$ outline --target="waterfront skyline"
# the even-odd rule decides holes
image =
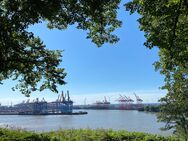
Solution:
[[[50,30],[46,28],[44,23],[33,26],[28,30],[32,31],[41,38],[49,49],[57,49],[64,50],[62,60],[61,67],[65,68],[67,75],[66,79],[67,84],[59,88],[60,94],[62,89],[63,91],[70,90],[71,96],[76,103],[83,103],[84,99],[87,98],[88,102],[99,100],[103,100],[104,95],[105,96],[109,97],[113,95],[125,94],[134,98],[133,91],[142,98],[149,102],[156,102],[161,97],[165,95],[165,91],[160,91],[159,87],[163,85],[163,77],[159,73],[154,71],[153,63],[158,60],[158,50],[154,49],[150,50],[143,46],[145,39],[143,33],[139,31],[137,21],[138,15],[129,15],[121,5],[121,9],[119,11],[119,17],[123,22],[123,26],[115,32],[121,40],[118,43],[113,45],[105,44],[101,48],[97,48],[91,41],[86,39],[86,32],[78,30],[73,26],[64,31],[54,30]],[[14,92],[10,89],[15,83],[9,80],[5,81],[4,85],[0,85],[1,90],[0,95],[1,103],[10,104],[11,100],[14,103],[26,99],[19,91]],[[38,97],[44,97],[49,100],[56,99],[58,95],[54,95],[53,92],[47,91],[33,93],[31,99]]]

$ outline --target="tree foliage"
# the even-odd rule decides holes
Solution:
[[[160,60],[157,62],[155,62],[155,66],[156,70],[160,70],[160,73],[165,76],[165,85],[161,88],[167,90],[168,92],[166,96],[160,100],[162,102],[161,111],[159,116],[159,120],[167,123],[164,129],[169,129],[174,128],[176,133],[181,134],[185,140],[188,140],[188,0],[170,0],[166,1],[162,0],[134,0],[126,4],[126,9],[131,13],[138,12],[141,17],[137,20],[140,24],[140,28],[145,34],[146,39],[145,46],[151,49],[151,48],[158,47]]]
[[[61,30],[66,29],[70,25],[76,24],[77,28],[87,31],[87,38],[89,38],[98,46],[100,46],[106,42],[113,43],[118,42],[118,37],[112,34],[113,31],[121,25],[121,22],[116,18],[117,14],[116,10],[118,9],[119,0],[86,0],[57,0],[53,1],[49,0],[1,0],[0,3],[0,82],[6,79],[18,80],[20,82],[14,88],[18,89],[28,97],[32,91],[40,90],[41,91],[47,88],[57,93],[57,85],[65,84],[64,78],[66,75],[63,68],[58,68],[61,61],[61,51],[57,50],[48,50],[43,42],[39,38],[34,36],[34,33],[28,31],[29,26],[43,22],[47,23],[48,28],[57,28]]]

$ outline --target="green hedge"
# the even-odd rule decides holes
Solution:
[[[173,137],[166,137],[155,135],[143,133],[134,132],[120,131],[107,130],[99,129],[95,130],[85,129],[81,129],[75,130],[77,129],[65,130],[60,130],[51,132],[41,133],[30,132],[21,130],[14,130],[4,129],[0,129],[0,141],[177,141],[179,140]]]

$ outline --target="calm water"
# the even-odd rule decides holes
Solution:
[[[111,128],[117,130],[121,130],[121,129],[129,131],[135,131],[151,133],[165,135],[169,135],[172,133],[170,132],[166,132],[162,131],[161,132],[159,128],[164,126],[163,122],[158,124],[157,119],[155,114],[140,112],[136,111],[132,111],[110,110],[88,110],[88,114],[86,115],[63,115],[35,116],[13,115],[1,115],[0,118],[0,126],[9,125],[11,126],[23,128],[29,130],[41,131],[45,131],[56,130],[61,128],[66,129],[77,128],[75,129],[84,128],[93,128],[91,129],[101,128],[106,129]]]

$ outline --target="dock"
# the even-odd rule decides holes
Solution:
[[[60,96],[59,94],[58,97],[55,101],[49,102],[47,102],[44,98],[41,100],[38,99],[40,98],[37,98],[32,101],[28,100],[12,106],[1,106],[0,104],[0,115],[82,115],[87,114],[87,112],[81,111],[77,112],[73,112],[73,101],[70,99],[69,92],[68,90],[64,95],[63,90]]]

